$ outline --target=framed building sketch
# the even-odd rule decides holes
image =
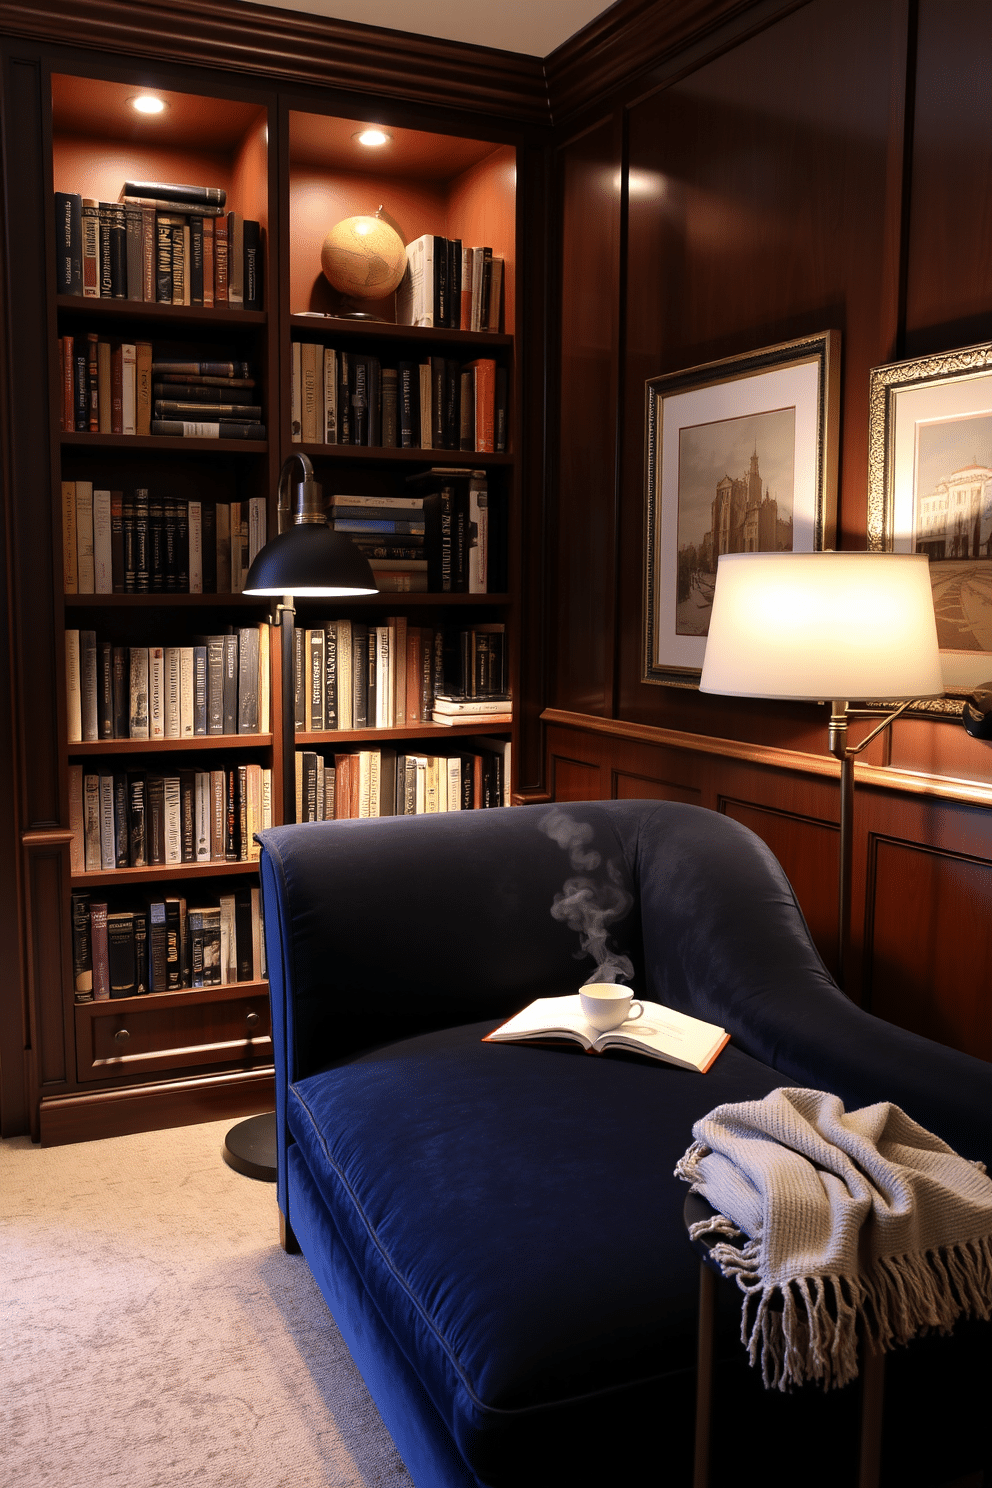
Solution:
[[[872,549],[928,553],[947,698],[916,704],[917,712],[960,714],[964,696],[992,677],[992,342],[879,367],[870,373],[868,541]]]
[[[831,547],[835,538],[840,332],[830,331],[659,377],[646,383],[644,628],[643,681],[695,687],[702,666],[718,560],[722,553],[791,550],[805,553]]]

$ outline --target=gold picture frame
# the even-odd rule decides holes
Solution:
[[[869,385],[868,547],[874,550],[929,553],[946,697],[915,703],[914,712],[960,717],[965,697],[992,676],[992,341],[872,368]]]
[[[791,550],[816,551],[832,547],[835,542],[839,413],[840,332],[832,330],[654,378],[646,383],[645,450],[645,562],[644,567],[642,681],[695,688],[701,671],[717,558],[722,552]]]

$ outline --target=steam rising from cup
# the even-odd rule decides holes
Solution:
[[[618,982],[633,978],[634,968],[631,960],[611,949],[609,943],[609,927],[628,913],[633,903],[633,896],[624,888],[619,868],[611,860],[604,865],[606,878],[570,877],[554,899],[551,909],[553,918],[563,921],[579,935],[580,955],[589,955],[595,960],[595,968],[586,983]],[[601,853],[589,847],[595,831],[590,824],[577,821],[557,806],[541,819],[540,829],[568,853],[571,867],[588,873],[598,868],[602,862]]]

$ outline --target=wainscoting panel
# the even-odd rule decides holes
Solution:
[[[869,859],[865,999],[873,1014],[992,1061],[992,1003],[989,968],[992,963],[992,863],[890,837],[872,836],[868,845]]]
[[[832,973],[836,973],[838,928],[837,917],[839,826],[833,822],[818,820],[789,811],[728,798],[721,802],[722,812],[759,835],[775,855],[790,881],[802,908],[814,942]]]
[[[678,802],[695,805],[701,805],[701,792],[699,788],[682,785],[668,781],[662,781],[628,771],[613,770],[612,798],[625,800],[648,799]]]

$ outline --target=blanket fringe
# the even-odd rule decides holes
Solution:
[[[881,1259],[870,1276],[817,1275],[797,1277],[784,1284],[764,1284],[759,1271],[760,1240],[741,1247],[721,1241],[710,1252],[725,1276],[736,1281],[745,1296],[742,1308],[741,1338],[753,1367],[760,1367],[765,1387],[786,1391],[806,1382],[817,1382],[825,1390],[842,1387],[858,1376],[858,1335],[860,1330],[875,1350],[888,1351],[923,1332],[948,1333],[961,1316],[992,1320],[992,1240],[987,1237],[919,1253]],[[706,1220],[693,1228],[710,1233],[731,1233]]]

